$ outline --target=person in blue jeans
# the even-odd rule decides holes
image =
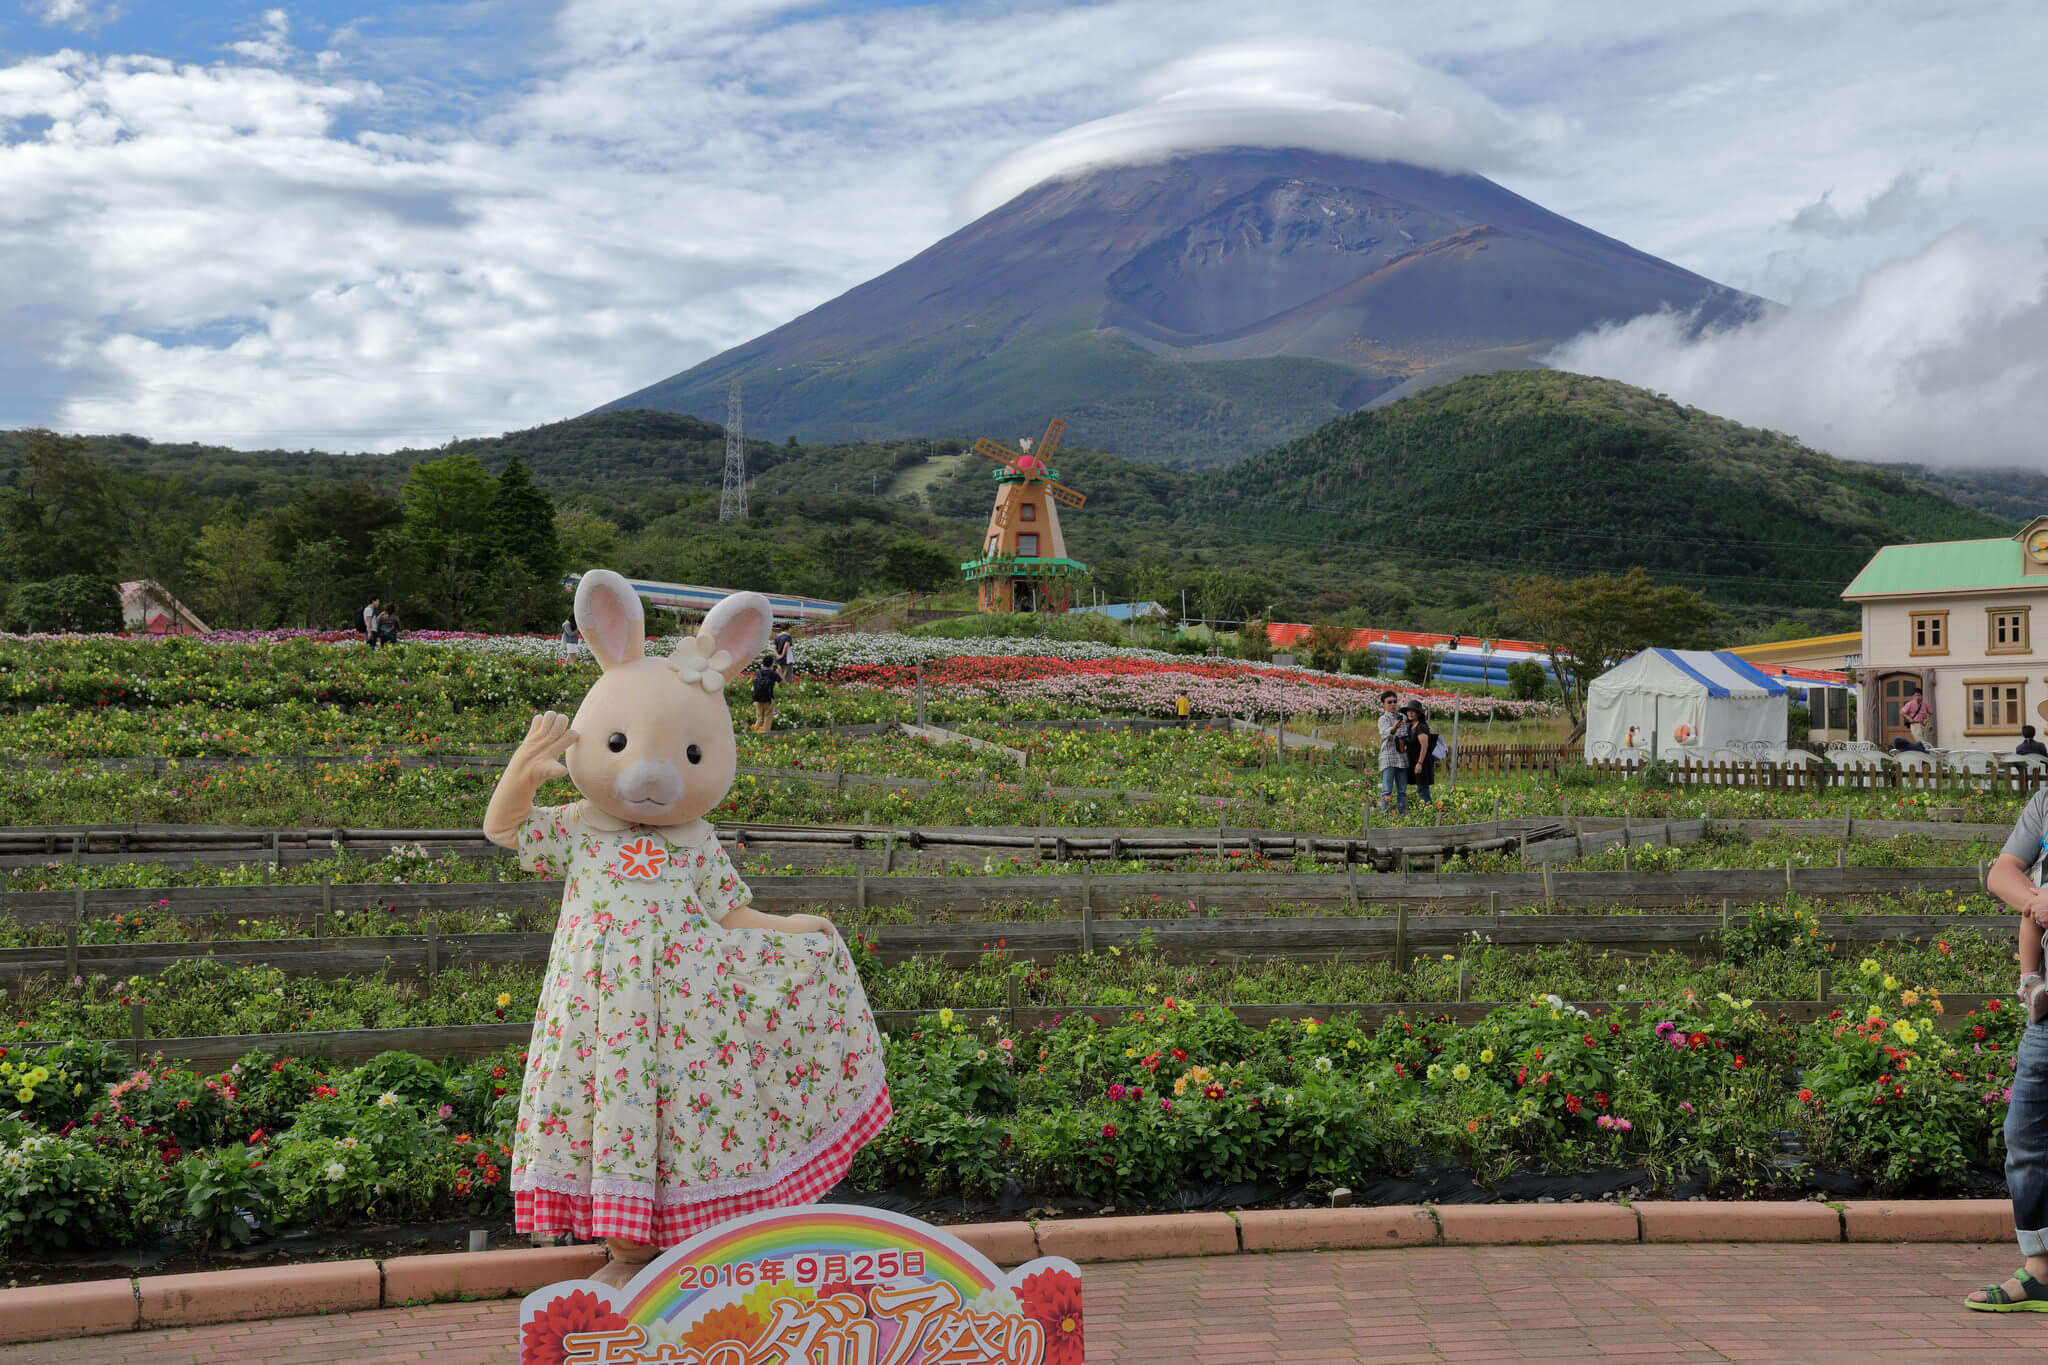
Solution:
[[[1398,706],[1398,694],[1389,689],[1380,695],[1381,712],[1377,722],[1380,744],[1378,758],[1382,787],[1382,809],[1391,800],[1397,813],[1405,814],[1410,769],[1406,747],[1409,736],[1408,721]]]
[[[1969,1309],[1996,1312],[2048,1312],[2048,1021],[2048,987],[2043,978],[2043,929],[2048,926],[2048,890],[2043,890],[2044,855],[2048,855],[2048,789],[2033,796],[1987,877],[1988,890],[2020,913],[2019,958],[2022,975],[2018,993],[2028,1012],[2028,1025],[2016,1050],[2014,1073],[2004,1128],[2007,1149],[2006,1174],[2024,1266],[2005,1282],[1974,1291],[1965,1302]]]

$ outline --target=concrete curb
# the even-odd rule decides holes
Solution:
[[[1398,1206],[1154,1215],[977,1224],[944,1229],[999,1264],[1013,1266],[1042,1255],[1066,1257],[1080,1263],[1293,1251],[1425,1246],[1656,1242],[1862,1242],[1999,1243],[2014,1237],[2010,1204],[2002,1200],[1711,1203],[1707,1202]],[[426,1302],[516,1296],[589,1273],[603,1263],[597,1247],[579,1246],[346,1261],[0,1289],[0,1344],[120,1333],[146,1329],[387,1308]]]

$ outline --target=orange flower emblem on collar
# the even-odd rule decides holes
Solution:
[[[668,850],[651,837],[644,836],[622,846],[620,852],[620,870],[623,877],[635,879],[658,879],[670,858]]]

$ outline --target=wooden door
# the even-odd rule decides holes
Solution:
[[[1885,674],[1879,681],[1878,691],[1879,707],[1877,742],[1888,747],[1895,738],[1911,738],[1910,726],[1901,716],[1901,710],[1906,700],[1920,689],[1920,676],[1914,673]]]

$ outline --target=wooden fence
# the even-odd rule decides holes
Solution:
[[[860,930],[886,964],[931,957],[954,966],[971,966],[999,945],[1006,958],[1047,962],[1078,953],[1154,948],[1172,961],[1220,963],[1389,959],[1404,969],[1418,956],[1458,954],[1477,938],[1496,948],[1519,952],[1578,943],[1625,954],[1710,950],[1727,929],[1747,926],[1749,915],[1726,911],[1670,915],[1416,914],[1404,903],[1391,914],[1358,917],[1144,918],[1099,914],[1085,907],[1065,919],[869,926]],[[63,945],[0,949],[0,980],[12,984],[29,978],[95,975],[127,980],[157,975],[181,960],[204,958],[229,967],[275,967],[291,977],[346,978],[370,976],[382,968],[430,981],[443,969],[480,966],[541,966],[548,961],[553,935],[544,931],[458,934],[418,933],[335,937],[81,944],[73,936]],[[1905,941],[1961,931],[2013,931],[2010,915],[1881,915],[1820,917],[1820,928],[1836,942],[1853,945]]]
[[[1540,819],[1459,825],[1391,827],[1351,836],[1234,828],[1220,822],[1213,834],[1206,829],[1125,827],[1094,828],[975,826],[896,828],[876,826],[725,825],[718,830],[722,842],[767,858],[818,866],[848,862],[889,872],[901,865],[945,866],[962,859],[1005,857],[1029,851],[1035,859],[1165,861],[1233,853],[1392,868],[1423,858],[1439,860],[1460,853],[1505,851],[1568,833],[1562,820]],[[432,856],[509,857],[478,830],[269,829],[135,824],[0,828],[0,868],[29,866],[54,859],[91,864],[145,862],[260,863],[279,868],[327,859],[347,850],[382,858],[394,845],[417,846]]]
[[[1811,790],[1833,788],[1969,795],[1981,791],[1994,794],[2027,795],[2048,786],[2048,767],[2020,763],[1996,763],[1987,770],[1947,766],[1911,767],[1888,763],[1872,766],[1835,766],[1819,761],[1808,764],[1749,761],[1697,761],[1689,759],[1664,760],[1658,785],[1783,790]],[[1621,780],[1641,777],[1643,765],[1638,761],[1602,757],[1584,765],[1597,775]]]
[[[1455,757],[1456,776],[1501,775],[1520,772],[1555,772],[1578,761],[1579,750],[1570,744],[1497,744],[1466,742],[1458,746]]]
[[[125,1046],[138,1061],[153,1054],[198,1067],[224,1067],[253,1051],[324,1058],[339,1064],[360,1063],[387,1051],[406,1051],[437,1058],[472,1059],[530,1042],[533,1026],[527,1022],[202,1037],[149,1037],[146,1006],[132,1007],[130,1036],[111,1040]],[[1256,1028],[1282,1021],[1353,1019],[1369,1029],[1392,1017],[1441,1018],[1463,1025],[1477,1024],[1493,1012],[1522,1002],[1436,1001],[1224,1005],[1239,1021]],[[992,1019],[994,1029],[1017,1037],[1077,1017],[1090,1017],[1107,1026],[1130,1018],[1132,1007],[1097,1005],[1053,1006],[1024,1004],[1013,988],[1009,1000],[999,1004],[954,1004],[955,1014],[979,1028]],[[1767,1016],[1802,1024],[1825,1016],[1845,999],[1818,990],[1814,999],[1753,1002]],[[1948,1012],[1936,1019],[1938,1028],[1958,1029],[1967,1015],[1997,997],[1955,994],[1943,997]],[[1594,1014],[1634,1015],[1657,1007],[1640,1002],[1575,1001],[1566,1003]],[[884,1031],[900,1032],[937,1012],[931,1010],[875,1012],[877,1023]],[[34,1040],[11,1045],[22,1050],[55,1046],[63,1040]]]

